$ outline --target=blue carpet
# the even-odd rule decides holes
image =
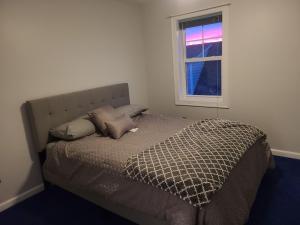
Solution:
[[[126,220],[93,204],[57,187],[49,186],[45,191],[1,213],[0,214],[0,225],[65,225],[65,224],[80,225],[86,224],[91,225],[115,225],[119,224],[126,225],[133,225],[133,223]],[[276,169],[268,172],[265,176],[259,190],[247,225],[300,225],[300,160],[296,160],[278,157],[275,157],[276,165]]]
[[[249,221],[247,225],[300,225],[300,160],[291,159],[280,157],[275,157],[276,169],[268,171],[263,180],[257,194],[256,200],[251,212]]]

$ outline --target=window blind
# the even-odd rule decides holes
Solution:
[[[222,22],[222,14],[220,13],[216,14],[215,14],[207,16],[200,18],[195,18],[185,21],[183,21],[179,22],[179,28],[183,30],[184,29],[197,26],[201,26],[214,23],[221,22]]]

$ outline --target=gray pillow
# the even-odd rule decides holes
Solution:
[[[92,134],[95,133],[95,127],[92,122],[86,119],[80,118],[61,125],[55,128],[51,128],[49,131],[51,135],[57,138],[65,140],[73,140],[87,136]]]
[[[119,139],[123,134],[130,130],[137,127],[136,126],[136,125],[131,118],[127,115],[123,114],[123,115],[114,120],[106,122],[109,134],[115,139]]]
[[[126,105],[116,108],[117,111],[121,114],[125,114],[131,117],[137,116],[138,115],[147,110],[148,110],[148,108],[144,106],[140,105],[130,104],[131,105]]]
[[[106,123],[107,122],[113,120],[114,120],[119,117],[120,117],[121,114],[115,110],[112,106],[108,105],[106,105],[96,109],[92,112],[88,113],[89,116],[91,120],[95,125],[100,132],[105,136],[109,135],[108,134]]]

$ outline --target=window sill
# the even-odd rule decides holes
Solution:
[[[230,109],[229,105],[227,103],[223,102],[211,102],[198,100],[186,99],[176,99],[175,104],[175,105],[182,106],[191,106],[198,107],[215,108]]]

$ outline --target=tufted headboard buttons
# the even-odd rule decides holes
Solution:
[[[37,151],[40,152],[44,150],[49,140],[49,129],[74,119],[85,114],[89,111],[97,108],[102,105],[109,104],[115,107],[130,104],[129,91],[128,83],[122,83],[113,85],[107,86],[86,90],[54,96],[33,100],[26,102],[27,113],[31,127],[34,143]]]

